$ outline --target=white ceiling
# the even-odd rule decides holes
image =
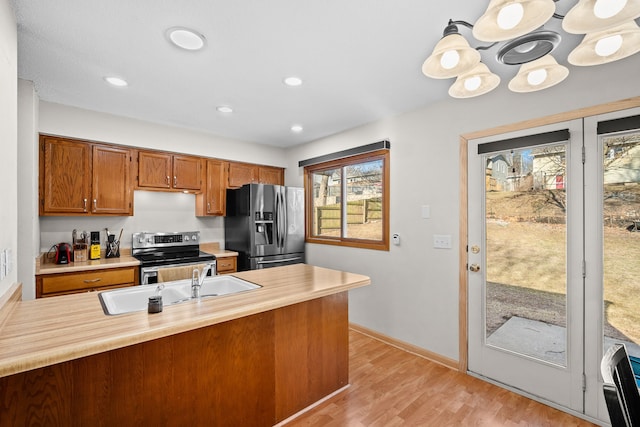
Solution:
[[[417,0],[12,0],[18,23],[18,58],[20,78],[33,81],[41,100],[199,130],[226,137],[283,147],[304,143],[388,116],[416,109],[444,99],[453,80],[431,80],[421,73],[422,64],[440,38],[449,18],[474,22],[484,11],[489,1],[450,0],[445,2]],[[168,43],[164,32],[173,26],[189,27],[206,36],[206,49],[198,52],[183,51]],[[496,47],[482,52],[483,62],[501,76],[503,86],[516,74],[518,68],[495,63]],[[566,55],[581,39],[560,31],[564,41],[554,55],[561,64],[566,65]],[[115,88],[105,83],[103,77],[111,75],[122,77],[130,83],[127,88]],[[292,75],[302,78],[304,83],[298,87],[286,87],[281,80]],[[576,0],[559,0],[557,13],[566,13]],[[474,47],[483,44],[474,40],[468,28],[460,27],[460,31]],[[216,112],[217,105],[231,105],[235,112],[226,115]],[[289,131],[292,124],[301,124],[305,130],[297,135]],[[558,30],[561,23],[553,18],[546,28]]]

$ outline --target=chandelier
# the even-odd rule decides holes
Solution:
[[[612,62],[632,55],[640,51],[640,28],[634,20],[640,16],[640,0],[580,0],[563,16],[556,13],[556,0],[491,0],[484,14],[473,24],[463,21],[449,20],[442,37],[422,66],[422,71],[426,76],[437,79],[457,78],[449,90],[449,95],[456,98],[467,98],[482,95],[496,88],[500,82],[500,77],[492,72],[481,60],[480,50],[487,50],[502,42],[495,58],[501,63],[509,65],[520,65],[519,73],[508,83],[509,89],[515,92],[531,92],[541,90],[558,84],[568,76],[570,70],[556,61],[550,53],[560,44],[561,36],[557,32],[541,29],[543,25],[553,18],[562,20],[562,29],[568,33],[585,35],[582,41],[567,57],[568,63],[575,66],[590,66]],[[492,44],[472,48],[458,30],[458,25],[470,28],[475,39]]]

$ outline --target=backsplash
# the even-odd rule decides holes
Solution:
[[[201,242],[219,242],[222,248],[224,244],[224,223],[223,217],[195,217],[195,195],[182,193],[172,193],[145,191],[135,191],[134,192],[134,216],[130,217],[40,217],[40,252],[46,252],[55,244],[62,242],[71,242],[72,230],[85,231],[101,231],[101,244],[104,248],[105,234],[105,228],[108,228],[110,233],[118,235],[123,228],[121,248],[130,248],[132,244],[132,233],[142,231],[200,231]]]

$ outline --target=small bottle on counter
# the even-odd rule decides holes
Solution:
[[[149,297],[148,304],[148,313],[158,313],[163,311],[163,307],[162,296],[159,295],[155,296]]]
[[[90,250],[90,259],[93,260],[100,259],[101,254],[100,239],[100,233],[101,232],[97,231],[96,232],[92,231],[90,239],[91,239]]]

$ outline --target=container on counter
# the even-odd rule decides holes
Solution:
[[[100,232],[98,231],[92,231],[91,234],[90,257],[91,261],[92,260],[100,259],[101,254],[100,237]]]

